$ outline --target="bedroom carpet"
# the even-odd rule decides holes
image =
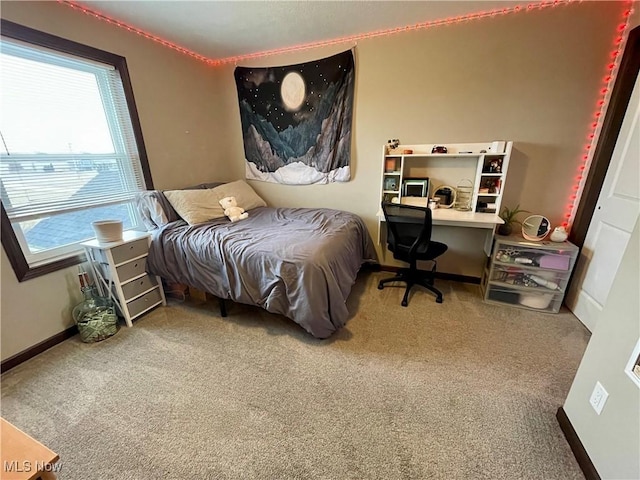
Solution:
[[[290,321],[252,307],[230,304],[228,318],[219,317],[217,302],[171,302],[168,307],[158,308],[104,342],[84,345],[76,336],[2,375],[2,416],[60,454],[60,480],[129,479],[575,479],[584,478],[558,426],[554,413],[563,403],[588,340],[588,332],[570,312],[550,315],[482,303],[477,285],[438,281],[445,303],[438,305],[431,294],[418,289],[411,296],[408,309],[400,306],[403,288],[376,289],[378,280],[389,273],[361,273],[349,299],[350,322],[329,340],[315,340]]]

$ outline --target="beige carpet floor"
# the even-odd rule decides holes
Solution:
[[[439,306],[432,295],[418,289],[411,297],[408,309],[400,306],[403,288],[376,289],[377,282],[385,273],[362,273],[348,301],[353,315],[346,327],[327,341],[315,340],[290,320],[248,306],[230,305],[228,318],[219,317],[216,302],[171,302],[168,307],[158,308],[104,342],[84,345],[76,336],[2,375],[2,416],[61,454],[60,480],[121,479],[579,479],[583,476],[555,420],[556,409],[563,403],[588,340],[588,333],[573,315],[565,311],[551,315],[482,303],[478,286],[439,281],[446,300]]]

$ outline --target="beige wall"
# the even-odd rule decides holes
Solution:
[[[607,302],[599,318],[580,365],[564,406],[565,411],[594,465],[603,479],[640,479],[640,388],[623,372],[640,336],[640,302],[637,295],[640,290],[640,279],[638,273],[640,269],[640,223],[637,223],[615,279]],[[597,415],[588,402],[597,381],[601,383],[609,394],[601,414]]]
[[[375,238],[380,181],[382,145],[390,138],[399,138],[405,143],[445,143],[490,141],[497,139],[514,140],[515,146],[505,197],[507,206],[520,202],[527,209],[548,215],[556,224],[561,218],[591,117],[621,9],[617,2],[586,2],[361,41],[356,46],[356,91],[352,149],[352,182],[320,186],[283,186],[253,181],[254,188],[273,206],[317,206],[347,209],[363,216]],[[125,56],[128,62],[154,181],[157,188],[173,188],[203,181],[236,179],[244,176],[243,150],[232,65],[214,68],[54,2],[2,2],[3,18]],[[68,309],[78,298],[71,298],[75,268],[18,284],[3,252],[2,259],[2,355],[4,359],[70,326]],[[449,227],[436,229],[435,238],[448,242],[450,249],[438,266],[444,272],[479,276],[482,263],[482,231]],[[354,46],[350,44],[269,58],[245,65],[296,63],[326,56]],[[40,302],[28,301],[36,293]]]

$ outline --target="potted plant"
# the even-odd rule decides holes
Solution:
[[[530,213],[529,211],[520,209],[519,204],[513,209],[509,209],[506,205],[502,210],[499,216],[506,222],[498,227],[498,233],[502,235],[510,235],[512,232],[512,224],[516,223],[520,224],[521,222],[515,218],[519,213]]]

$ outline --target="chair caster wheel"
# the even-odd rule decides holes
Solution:
[[[409,304],[405,301],[402,301],[401,304],[403,307],[407,307],[408,305]]]
[[[382,290],[384,288],[382,283],[379,283],[377,288],[380,290]]]
[[[436,298],[436,303],[440,303],[439,304],[443,303],[443,299],[441,298]]]

